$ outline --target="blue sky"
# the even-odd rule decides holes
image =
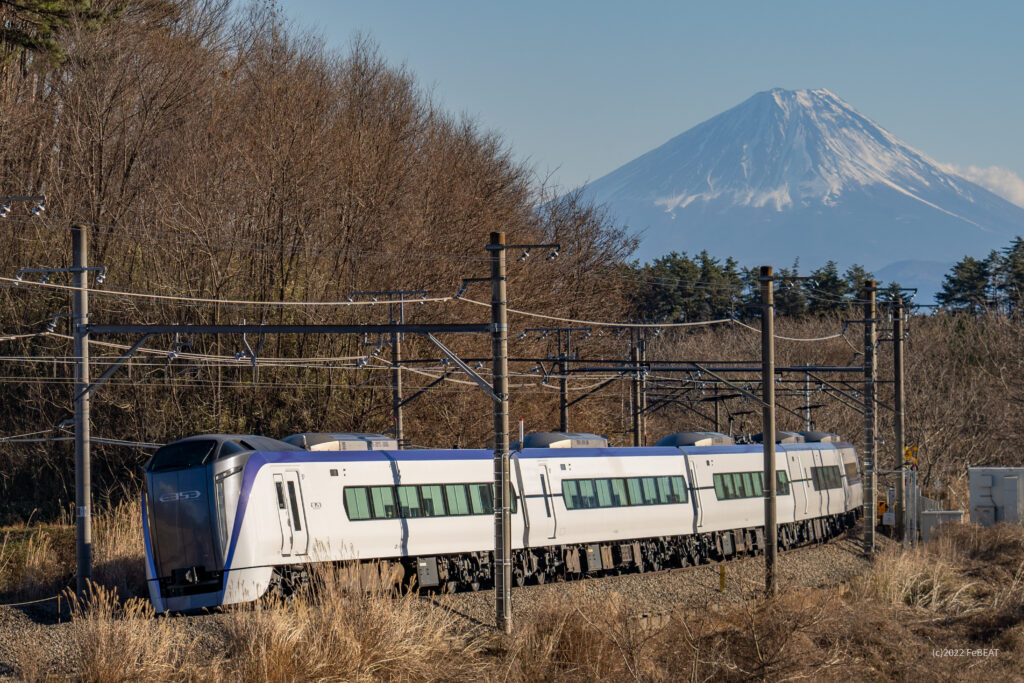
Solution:
[[[901,139],[943,163],[1009,170],[988,170],[989,181],[1024,194],[1024,90],[1024,2],[703,2],[508,1],[504,2],[362,0],[280,0],[280,7],[297,27],[321,35],[331,47],[343,48],[357,31],[373,39],[390,62],[405,63],[448,111],[470,113],[485,127],[500,132],[518,157],[565,189],[599,177],[704,120],[743,101],[753,93],[772,88],[828,88]]]

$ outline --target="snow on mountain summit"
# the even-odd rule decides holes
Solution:
[[[911,197],[936,183],[963,195],[954,178],[926,156],[903,143],[859,113],[834,94],[824,89],[791,91],[776,89],[756,94],[742,104],[694,128],[622,168],[632,185],[644,178],[654,203],[670,213],[695,201],[729,200],[732,204],[757,208],[768,206],[780,211],[792,205],[833,204],[845,189],[874,184],[885,184]],[[669,174],[662,173],[666,155],[671,158],[673,168]],[[600,179],[590,187],[597,192],[602,186]]]
[[[612,213],[643,235],[640,257],[652,258],[672,250],[693,252],[705,249],[718,257],[733,256],[744,263],[767,262],[788,266],[797,256],[813,267],[832,257],[842,263],[860,262],[873,268],[907,258],[949,261],[963,256],[962,248],[1005,245],[1013,234],[1024,231],[1024,210],[954,173],[892,135],[827,89],[799,90],[774,89],[755,94],[746,101],[694,127],[583,188],[584,195],[608,206]]]

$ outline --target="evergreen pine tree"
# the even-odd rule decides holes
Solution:
[[[940,305],[956,310],[965,310],[973,313],[977,313],[985,309],[989,302],[990,286],[990,259],[982,260],[967,256],[955,264],[950,273],[945,276],[941,291],[937,294],[936,298]]]
[[[805,283],[805,287],[809,301],[808,312],[814,315],[823,315],[840,311],[849,289],[847,282],[840,276],[836,262],[831,260],[823,266],[811,272],[812,282]]]

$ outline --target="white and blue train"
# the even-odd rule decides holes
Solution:
[[[255,600],[267,591],[301,579],[311,563],[378,561],[393,575],[415,578],[420,586],[475,590],[490,585],[493,565],[492,451],[485,450],[399,450],[384,436],[296,435],[285,442],[258,436],[202,435],[177,441],[158,450],[147,465],[143,508],[148,586],[157,611],[185,611]],[[671,435],[652,448],[608,448],[598,436],[534,434],[511,456],[513,577],[516,584],[701,563],[764,550],[762,445],[739,445],[721,434],[699,432]],[[862,506],[862,488],[855,448],[832,435],[816,432],[800,436],[782,433],[777,449],[777,512],[780,548],[832,537],[855,523]]]

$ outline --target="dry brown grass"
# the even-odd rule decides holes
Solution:
[[[266,600],[197,622],[178,618],[154,618],[148,604],[137,599],[121,600],[115,588],[98,588],[87,602],[75,605],[71,639],[76,676],[84,680],[165,679],[222,680],[401,680],[582,681],[773,680],[850,678],[871,680],[1021,678],[1024,649],[1024,530],[1005,526],[988,529],[958,525],[945,528],[936,543],[908,552],[886,551],[855,581],[831,588],[786,588],[772,600],[756,595],[730,602],[713,592],[687,605],[660,606],[665,612],[645,615],[624,597],[589,591],[585,585],[567,585],[559,595],[516,624],[515,634],[506,638],[466,624],[453,613],[411,593],[398,595],[350,569],[317,569],[313,589],[285,601]],[[964,658],[934,657],[934,648],[999,648],[995,656]],[[196,634],[198,626],[216,631],[217,648],[203,647]],[[44,666],[20,672],[29,679],[49,673]],[[22,660],[45,662],[43,653]]]
[[[927,549],[905,550],[885,550],[875,558],[871,571],[853,582],[852,595],[855,600],[866,601],[870,600],[891,605],[904,605],[947,614],[959,614],[974,608],[973,582],[969,581],[948,562]]]
[[[22,526],[7,528],[0,537],[0,595],[29,599],[56,594],[73,579],[75,571],[75,530],[72,524],[66,522],[61,524],[44,525],[32,528]],[[97,584],[115,588],[122,598],[145,595],[145,574],[140,502],[122,502],[109,510],[100,511],[94,518],[94,578]]]
[[[295,597],[286,603],[262,602],[251,608],[241,608],[230,613],[224,625],[229,648],[217,674],[233,680],[478,680],[483,674],[482,657],[485,641],[478,635],[458,631],[456,618],[448,611],[435,609],[412,593],[397,596],[383,589],[354,590],[346,571],[328,567],[316,570],[314,591]]]
[[[140,499],[123,502],[97,516],[95,526],[94,561],[95,567],[94,576],[97,583],[117,589],[122,597],[141,596],[146,593],[144,548]]]

